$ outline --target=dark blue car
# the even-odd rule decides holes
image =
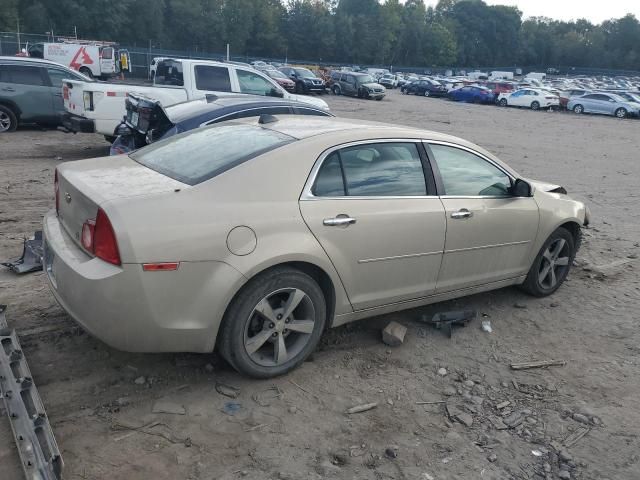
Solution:
[[[248,95],[232,95],[220,97],[210,95],[204,99],[185,102],[166,107],[154,100],[140,95],[130,94],[126,101],[126,116],[116,130],[117,136],[110,149],[111,156],[130,152],[146,145],[182,132],[224,121],[248,117],[257,117],[264,114],[277,115],[301,115],[334,116],[327,111],[304,103],[276,98]]]
[[[453,90],[448,93],[448,96],[451,100],[474,103],[494,103],[495,99],[495,95],[490,89],[483,87],[473,85],[475,86],[466,86]]]

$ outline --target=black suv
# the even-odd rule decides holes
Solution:
[[[303,93],[307,94],[312,92],[325,93],[326,86],[324,81],[316,76],[315,74],[306,68],[298,67],[280,67],[279,70],[296,83],[295,93]]]
[[[332,84],[331,89],[335,95],[347,95],[362,98],[381,100],[385,95],[386,89],[374,80],[371,75],[365,73],[347,72],[333,71],[331,75]]]

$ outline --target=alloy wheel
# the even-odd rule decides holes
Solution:
[[[430,94],[429,90],[425,90],[424,95],[425,97],[429,97],[430,95]]]
[[[627,112],[624,108],[620,108],[615,111],[615,116],[619,118],[625,118],[627,114]]]
[[[0,111],[0,132],[5,132],[9,130],[11,125],[11,120],[9,116],[6,112]]]
[[[261,366],[270,367],[279,366],[298,355],[308,343],[314,330],[315,320],[315,311],[313,303],[309,295],[299,288],[285,288],[273,292],[264,297],[254,308],[245,326],[244,339],[245,351],[252,361]]]
[[[531,108],[533,110],[539,110],[540,108],[540,103],[536,101],[534,101],[533,103],[532,101]]]
[[[573,113],[579,114],[583,113],[584,109],[582,105],[576,105],[573,110],[575,112]]]
[[[558,238],[549,245],[543,254],[538,274],[538,281],[541,286],[546,289],[552,289],[561,281],[568,270],[569,266],[570,252],[570,247],[566,240],[562,238]]]

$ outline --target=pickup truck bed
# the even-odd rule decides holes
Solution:
[[[63,116],[63,124],[69,131],[99,133],[111,140],[115,135],[115,130],[126,114],[125,99],[129,94],[138,94],[156,100],[164,107],[186,101],[206,98],[207,93],[221,96],[242,94],[275,97],[311,104],[315,107],[328,111],[328,104],[317,97],[291,94],[278,85],[273,79],[256,70],[227,63],[210,61],[170,59],[159,62],[154,86],[101,82],[86,82],[75,80],[65,80],[63,87],[64,104],[66,112]]]

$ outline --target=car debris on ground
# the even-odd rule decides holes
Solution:
[[[452,337],[453,327],[458,326],[464,327],[472,320],[477,317],[477,312],[474,310],[466,310],[462,311],[455,311],[441,312],[437,313],[429,320],[426,315],[421,315],[421,322],[432,324],[436,329],[444,331],[450,339]]]
[[[7,267],[16,274],[23,274],[42,270],[43,244],[42,235],[42,231],[36,231],[33,237],[24,240],[23,250],[22,255],[18,259],[1,262],[0,264]]]

